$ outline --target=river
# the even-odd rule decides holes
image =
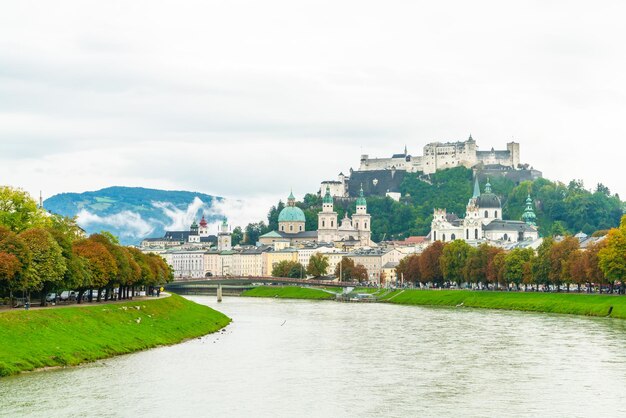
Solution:
[[[189,297],[220,310],[235,320],[225,331],[176,345],[119,357],[81,366],[0,379],[0,416],[99,416],[122,417],[151,416],[165,417],[180,416],[230,417],[235,416],[320,416],[399,417],[412,416],[548,416],[553,417],[626,416],[623,390],[626,386],[626,320],[484,310],[397,306],[384,304],[363,304],[227,297],[218,305],[214,297]]]

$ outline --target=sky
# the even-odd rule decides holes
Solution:
[[[465,140],[471,132],[480,149],[503,149],[511,139],[521,143],[521,159],[554,180],[582,179],[588,189],[601,182],[625,198],[624,163],[626,135],[626,31],[624,2],[540,1],[511,2],[493,1],[281,1],[36,1],[4,2],[0,16],[0,183],[23,188],[37,197],[41,189],[45,198],[61,192],[79,192],[117,185],[196,191],[250,202],[241,218],[263,217],[269,205],[293,190],[297,197],[318,190],[320,182],[359,166],[359,154],[384,157],[408,147],[409,153],[419,155],[427,142]]]

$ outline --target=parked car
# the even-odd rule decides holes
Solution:
[[[48,293],[45,298],[46,302],[55,302],[57,297],[56,293]]]

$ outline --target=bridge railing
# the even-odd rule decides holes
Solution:
[[[215,282],[217,283],[225,281],[261,282],[267,283],[297,284],[319,286],[342,287],[352,287],[359,284],[356,282],[344,282],[328,280],[302,279],[288,278],[268,276],[211,276],[209,277],[185,277],[175,279],[173,283],[183,283],[202,282],[206,283]]]

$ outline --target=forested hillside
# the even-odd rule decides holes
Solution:
[[[519,220],[524,210],[526,197],[530,193],[534,201],[540,234],[544,236],[568,233],[573,234],[582,231],[588,234],[618,226],[623,212],[623,202],[606,187],[599,183],[593,190],[587,190],[581,181],[572,181],[567,185],[541,178],[516,185],[510,180],[503,178],[491,178],[492,189],[502,200],[504,218]],[[467,202],[473,193],[473,171],[462,166],[435,173],[425,180],[421,179],[419,174],[407,174],[401,186],[403,198],[398,202],[382,197],[371,197],[367,199],[368,211],[372,216],[372,238],[376,241],[383,239],[401,239],[411,235],[425,235],[429,232],[434,208],[444,208],[463,218]],[[268,223],[262,222],[248,225],[246,229],[250,243],[261,234],[278,228],[278,215],[285,203],[280,202],[268,212]],[[308,194],[297,205],[304,210],[307,219],[306,230],[317,230],[317,214],[321,209],[321,200],[316,194]],[[351,215],[354,211],[354,202],[335,199],[335,209],[341,219],[346,211]],[[487,179],[483,179],[480,183],[482,191]]]

